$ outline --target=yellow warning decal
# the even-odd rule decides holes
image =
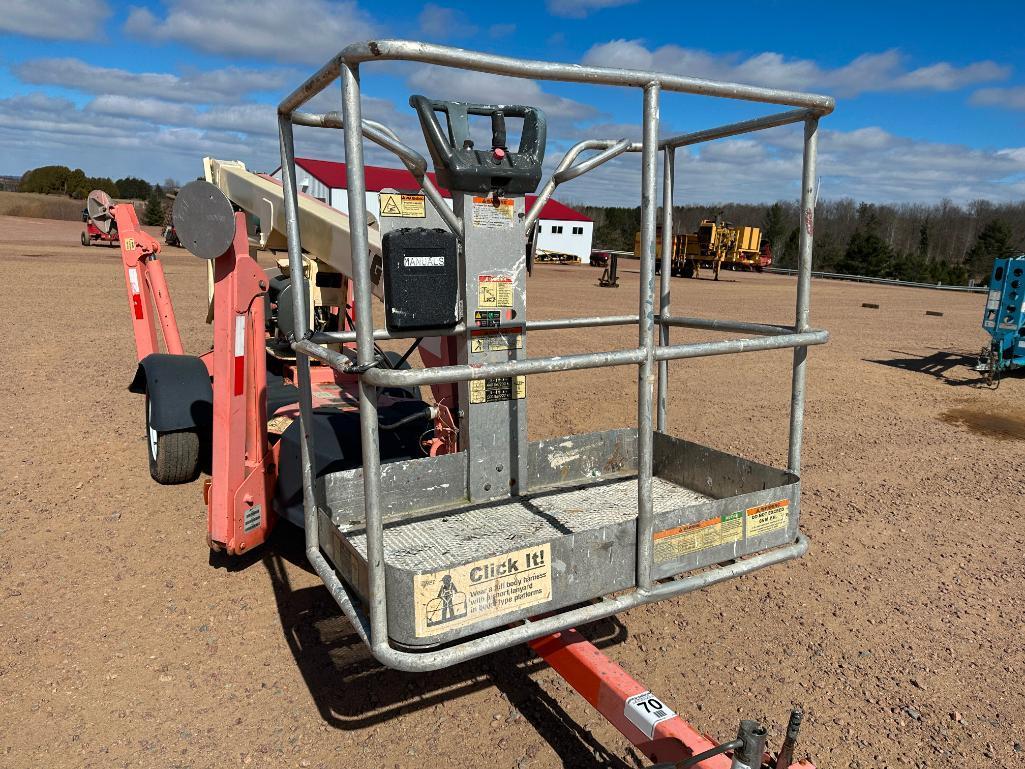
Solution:
[[[508,275],[492,275],[480,274],[478,278],[478,308],[509,308],[513,306],[513,277]]]
[[[127,237],[125,239],[125,248],[130,251],[136,249],[136,243],[134,239],[135,238]]]
[[[787,527],[789,519],[789,500],[786,499],[747,509],[747,534],[748,539]]]
[[[476,336],[471,339],[471,353],[482,353],[494,351],[506,351],[518,349],[522,349],[522,336],[519,334],[497,334],[486,336]]]
[[[471,404],[506,401],[525,398],[525,376],[517,376],[514,383],[512,378],[507,377],[483,380],[470,380],[469,385],[470,400]]]
[[[743,536],[743,513],[739,511],[706,520],[654,533],[654,561],[660,563],[675,559],[685,555],[721,545],[740,541]]]
[[[381,217],[391,217],[426,218],[425,196],[416,194],[384,193],[379,193],[379,208]]]
[[[514,202],[511,198],[497,198],[474,197],[472,203],[472,214],[471,221],[474,226],[489,229],[513,228],[516,218]]]
[[[550,544],[546,543],[437,572],[413,576],[415,635],[420,638],[435,635],[550,601],[552,597]]]

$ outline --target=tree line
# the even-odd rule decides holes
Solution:
[[[815,270],[920,282],[951,284],[982,283],[989,277],[994,259],[1025,251],[1025,201],[999,204],[979,199],[963,207],[946,200],[935,205],[858,203],[851,199],[820,201],[816,207],[813,257]],[[781,201],[769,205],[739,204],[673,207],[674,232],[694,233],[700,221],[720,215],[735,225],[760,227],[772,249],[775,267],[795,267],[797,262],[800,212],[797,202]],[[576,208],[594,220],[594,247],[632,251],[640,220],[640,208],[612,208],[581,205]]]
[[[78,200],[85,200],[91,191],[100,190],[108,194],[111,198],[145,200],[147,205],[143,215],[143,224],[160,226],[165,223],[166,213],[164,201],[166,193],[178,189],[178,183],[172,179],[166,179],[163,184],[152,184],[145,180],[131,176],[115,180],[108,177],[89,177],[80,169],[74,169],[61,165],[50,165],[29,170],[21,176],[18,188],[19,192],[62,195]]]

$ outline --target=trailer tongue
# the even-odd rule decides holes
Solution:
[[[176,199],[174,219],[182,243],[210,263],[214,349],[198,357],[183,355],[154,240],[140,232],[128,208],[115,204],[140,363],[133,388],[146,393],[153,477],[162,482],[186,481],[199,471],[192,447],[210,445],[213,472],[205,486],[210,546],[238,555],[262,544],[280,516],[304,527],[308,559],[370,651],[385,666],[415,672],[435,670],[526,642],[654,763],[683,767],[811,766],[791,763],[801,716],[795,714],[777,755],[767,753],[765,728],[742,720],[735,739],[717,745],[685,722],[666,701],[621,670],[573,628],[636,606],[667,599],[801,556],[809,544],[798,528],[806,347],[827,341],[808,321],[817,123],[834,105],[824,97],[649,73],[511,59],[420,43],[377,41],[348,47],[279,106],[283,184],[231,162],[206,160],[206,181],[189,184]],[[797,310],[793,327],[674,316],[669,309],[674,147],[695,143],[697,134],[658,139],[661,93],[677,91],[790,105],[790,111],[701,133],[702,141],[789,123],[804,123],[805,139]],[[529,315],[525,245],[541,208],[556,186],[626,153],[641,153],[641,290],[637,315],[536,320]],[[547,124],[542,111],[531,106],[470,104],[411,97],[440,182],[453,193],[449,209],[426,173],[428,162],[387,127],[361,118],[359,65],[375,60],[403,60],[513,76],[637,87],[643,91],[643,141],[588,140],[572,147],[529,210],[525,199],[541,182]],[[669,360],[771,349],[794,349],[788,466],[771,467],[674,437],[667,429]],[[637,366],[637,427],[530,442],[527,434],[528,378],[533,374]],[[297,192],[292,124],[344,130],[349,217]],[[636,324],[637,347],[529,358],[526,343],[535,331]],[[395,153],[410,172],[408,186],[381,191],[377,222],[367,212],[362,158],[365,138]],[[656,174],[660,151],[663,159],[663,254],[659,314],[655,313]],[[340,76],[344,111],[313,116],[297,110]],[[673,326],[709,329],[739,336],[707,343],[669,344]],[[289,251],[272,278],[249,254],[250,245]],[[471,116],[490,121],[490,142],[470,135]],[[382,352],[381,340],[409,340],[406,354]],[[373,298],[383,299],[385,327],[374,327]],[[518,146],[509,146],[509,121],[517,121]],[[408,367],[415,350],[423,367]]]

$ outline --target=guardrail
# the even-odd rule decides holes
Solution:
[[[903,281],[885,278],[844,274],[813,271],[810,275],[814,278],[821,278],[880,284],[898,286],[973,293],[985,293],[989,290],[986,286],[959,286]],[[764,270],[770,273],[792,275],[797,274],[797,270],[784,268],[769,267]]]

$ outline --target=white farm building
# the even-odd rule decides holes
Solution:
[[[554,200],[549,200],[542,210],[539,220],[537,251],[571,255],[588,265],[592,246],[593,221],[573,209]],[[300,191],[320,200],[343,212],[348,213],[348,204],[346,188],[346,167],[344,163],[305,158],[296,158],[296,181]],[[405,191],[418,188],[414,178],[407,170],[366,165],[365,170],[367,211],[378,217],[378,192],[388,188]],[[530,208],[536,196],[526,195],[526,206]],[[440,189],[442,193],[451,205],[451,195],[446,189]],[[272,174],[275,179],[281,180],[281,168]],[[433,174],[429,174],[432,180],[436,182]]]

